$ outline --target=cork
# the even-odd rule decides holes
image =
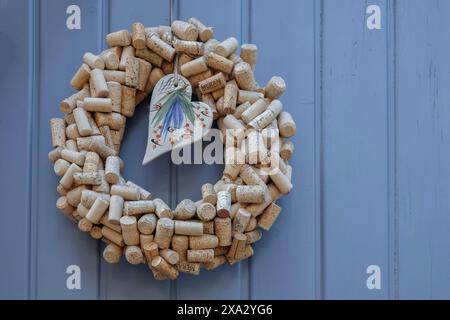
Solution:
[[[67,141],[66,139],[65,147],[69,150],[77,152],[79,151],[77,145],[76,141],[72,139],[68,139]]]
[[[77,126],[78,132],[81,136],[88,136],[92,135],[92,128],[89,122],[87,115],[86,110],[82,108],[75,108],[73,111],[75,122]]]
[[[179,256],[177,252],[173,250],[169,249],[164,249],[159,251],[159,253],[162,258],[169,263],[169,264],[174,265],[179,262]]]
[[[232,72],[234,64],[233,61],[230,60],[224,57],[213,52],[211,52],[206,55],[206,60],[207,66],[211,67],[213,69],[229,74]]]
[[[171,30],[179,39],[192,41],[197,40],[198,36],[198,31],[195,25],[191,24],[191,23],[179,20],[174,20],[176,21],[173,21],[171,26]]]
[[[75,184],[80,185],[92,185],[90,186],[96,185],[100,185],[102,181],[99,172],[75,172],[73,176],[74,182]]]
[[[235,65],[234,70],[235,79],[238,84],[240,89],[247,90],[254,90],[257,88],[257,84],[255,80],[253,72],[250,65],[246,62],[242,62]]]
[[[60,111],[65,113],[68,114],[76,107],[76,103],[77,101],[81,101],[85,98],[90,96],[89,84],[85,84],[82,89],[69,97],[65,99],[60,102]]]
[[[131,36],[128,30],[120,30],[115,32],[111,33],[106,36],[106,40],[107,44],[111,47],[118,46],[129,46],[131,43]]]
[[[290,113],[284,111],[279,114],[278,118],[279,130],[281,136],[286,137],[292,137],[296,132],[296,125]]]
[[[126,61],[125,78],[125,84],[130,87],[135,88],[141,91],[145,89],[149,75],[151,71],[151,64],[148,62],[142,59],[134,57],[128,57]]]
[[[281,172],[281,170],[274,168],[271,172],[270,177],[273,182],[282,194],[287,194],[291,191],[293,187],[291,182],[287,176]]]
[[[281,102],[278,100],[272,100],[272,101],[266,110],[248,123],[247,127],[250,128],[257,129],[255,130],[260,130],[265,128],[272,123],[281,112],[283,107]]]
[[[71,163],[63,159],[59,159],[55,161],[54,166],[54,171],[56,175],[62,177],[70,166],[71,164]]]
[[[105,139],[105,143],[108,147],[113,148],[114,146],[112,139],[111,131],[109,127],[110,126],[101,126],[99,129],[101,134]]]
[[[54,162],[61,158],[61,152],[63,149],[62,145],[51,150],[48,154],[48,158],[49,162],[55,163]]]
[[[52,146],[55,147],[64,147],[65,145],[66,137],[66,133],[65,135],[66,128],[64,119],[58,118],[52,118],[50,121],[51,130],[52,138]]]
[[[202,221],[203,227],[203,233],[206,234],[211,234],[211,235],[215,234],[214,231],[214,220],[210,220],[212,221]]]
[[[196,27],[198,31],[198,38],[203,42],[205,42],[212,38],[214,34],[213,33],[213,28],[211,27],[207,27],[198,19],[194,17],[188,18],[188,22]]]
[[[213,38],[212,38],[205,42],[204,50],[204,54],[207,55],[211,52],[214,52],[220,42],[217,40]]]
[[[93,69],[91,72],[91,78],[94,90],[95,90],[95,97],[98,98],[105,98],[109,96],[109,92],[103,72],[101,69]]]
[[[199,58],[192,60],[181,65],[180,70],[181,74],[186,77],[190,77],[204,72],[208,70],[208,66],[204,57],[199,57]]]
[[[232,232],[235,233],[244,233],[245,230],[251,218],[251,213],[246,210],[247,209],[241,208],[237,211],[237,212],[232,224]]]
[[[180,235],[173,235],[171,242],[171,246],[173,250],[174,250],[178,253],[179,257],[179,261],[186,261],[187,259],[187,250],[189,247],[189,238],[188,236]]]
[[[197,206],[197,208],[196,212],[199,219],[203,221],[210,221],[214,219],[216,215],[216,209],[214,205],[210,203],[201,201],[203,202]]]
[[[102,233],[103,237],[107,239],[113,243],[120,247],[124,247],[125,245],[123,239],[122,234],[106,226],[103,226],[102,229]]]
[[[246,244],[252,244],[260,240],[262,236],[262,234],[260,230],[254,230],[250,232],[246,232],[245,235],[247,238]]]
[[[157,218],[156,215],[152,214],[146,214],[142,216],[141,216],[138,221],[138,229],[141,234],[151,235],[154,231],[156,227],[157,222]]]
[[[92,205],[86,215],[86,219],[87,219],[93,223],[96,224],[98,223],[106,211],[109,205],[109,202],[100,198],[97,198]]]
[[[152,194],[143,188],[136,184],[130,181],[127,181],[126,184],[127,186],[134,187],[138,188],[140,192],[140,198],[143,200],[151,200],[152,198]]]
[[[139,244],[139,234],[137,226],[137,221],[136,217],[132,216],[122,216],[120,219],[120,223],[122,231],[122,234],[124,241],[125,244],[130,246]]]
[[[122,91],[122,87],[120,83],[113,81],[108,81],[107,84],[109,92],[110,92],[109,97],[111,101],[111,111],[116,112],[121,112],[121,105]]]
[[[242,103],[237,106],[233,114],[234,117],[239,120],[242,119],[242,114],[251,107],[251,105],[249,101]]]
[[[115,47],[102,51],[100,54],[101,59],[103,60],[105,65],[105,69],[112,70],[116,70],[119,68],[120,60],[120,56],[119,51],[121,54],[121,49],[118,48],[120,47]]]
[[[217,194],[217,216],[223,218],[225,218],[229,216],[231,207],[231,196],[230,192],[226,191],[219,191]]]
[[[188,199],[183,199],[177,206],[174,212],[174,218],[178,220],[188,220],[194,217],[196,213],[196,208],[195,204],[192,200]]]
[[[235,52],[239,44],[237,39],[233,37],[230,37],[218,44],[214,52],[221,56],[226,57],[230,56],[231,54]]]
[[[204,54],[204,43],[195,41],[191,41],[179,40],[178,39],[174,41],[174,48],[176,52],[186,53],[186,54],[194,56],[200,56]]]
[[[243,121],[247,124],[266,110],[268,106],[264,99],[258,99],[257,101],[252,104],[249,108],[242,113],[241,117]]]
[[[218,247],[219,241],[218,237],[214,235],[204,234],[205,235],[197,236],[190,236],[189,239],[189,248],[194,250],[205,249],[213,249],[216,247]]]
[[[223,256],[224,255],[229,251],[231,243],[231,241],[230,240],[230,245],[228,246],[221,246],[214,248],[214,253],[215,257],[219,256]]]
[[[273,76],[268,82],[265,87],[265,94],[266,98],[268,98],[272,100],[277,99],[284,93],[286,89],[286,85],[284,79],[278,76]]]
[[[149,213],[153,213],[155,210],[155,206],[152,200],[140,200],[138,201],[125,201],[124,204],[124,209],[123,211],[125,215],[135,215]]]
[[[125,71],[115,70],[103,70],[103,74],[106,81],[112,81],[117,82],[123,85],[125,84],[126,75]]]
[[[149,243],[153,242],[153,240],[154,236],[152,235],[142,234],[141,232],[140,237],[140,246],[143,251],[144,251],[144,246]],[[138,227],[139,229],[139,225],[138,223]]]
[[[56,204],[56,208],[64,214],[70,217],[75,209],[75,208],[69,204],[66,197],[64,196],[62,196],[58,198]]]
[[[163,58],[162,57],[146,47],[142,49],[136,50],[135,55],[137,57],[143,59],[152,64],[152,66],[161,67],[163,62]]]
[[[232,204],[230,212],[230,218],[233,219],[234,219],[239,209],[244,208],[248,205],[247,204],[238,202],[236,202]]]
[[[87,64],[83,63],[79,68],[72,78],[70,82],[73,88],[77,90],[81,90],[83,87],[88,81],[90,77],[90,73],[91,69],[90,68]]]
[[[224,88],[226,84],[226,81],[224,76],[223,73],[219,73],[198,83],[199,87],[201,93],[204,94],[209,93],[221,88]]]
[[[161,40],[157,34],[151,34],[151,35],[147,37],[147,47],[167,61],[172,62],[175,55],[175,50],[173,47]]]
[[[180,235],[186,235],[195,236],[202,235],[203,233],[203,225],[201,222],[187,221],[175,221],[174,225],[175,229],[175,234]]]
[[[162,199],[157,198],[153,200],[155,207],[155,211],[156,215],[160,218],[168,218],[172,219],[174,217],[173,213],[169,207]]]
[[[245,248],[247,239],[246,236],[240,233],[235,233],[233,237],[233,240],[230,248],[229,251],[226,255],[229,260],[241,260],[244,255]]]
[[[108,113],[102,113],[99,112],[95,113],[95,122],[100,126],[107,125],[109,126],[111,130],[121,130],[125,126],[126,118],[119,113],[114,112]]]
[[[83,206],[89,209],[93,204],[97,198],[100,198],[108,202],[109,202],[110,198],[110,194],[104,194],[96,192],[91,190],[86,189],[82,191],[81,198],[81,202]]]
[[[187,261],[190,262],[202,262],[200,263],[207,262],[212,262],[214,259],[214,250],[212,249],[204,249],[200,250],[188,250],[187,253]]]
[[[102,238],[103,236],[101,231],[101,227],[99,226],[93,226],[91,230],[90,229],[89,234],[93,239],[98,240]]]
[[[126,117],[131,117],[134,115],[136,104],[136,88],[132,88],[127,86],[122,86],[121,109],[121,113]]]
[[[264,211],[260,216],[258,220],[258,226],[263,229],[267,231],[269,231],[272,226],[278,217],[281,211],[281,207],[280,207],[274,203],[271,203]]]
[[[152,267],[151,263],[154,258],[159,257],[159,253],[158,246],[155,242],[151,242],[142,246],[142,250],[144,253],[147,263],[149,267],[152,271],[153,275],[156,280],[164,280],[168,278],[164,275],[164,274]]]
[[[122,197],[125,200],[135,201],[140,200],[140,193],[138,188],[126,186],[117,185],[113,185],[111,188],[111,195],[118,195]]]
[[[246,245],[243,252],[242,253],[240,259],[234,260],[236,259],[232,259],[228,256],[226,256],[229,264],[232,265],[242,260],[244,260],[250,258],[254,253],[253,249],[251,245]]]
[[[82,150],[89,151],[90,149],[90,147],[93,143],[93,141],[98,141],[98,143],[103,144],[105,144],[105,140],[103,136],[91,136],[87,137],[77,137],[76,140],[78,150]]]
[[[216,217],[214,220],[214,226],[216,234],[219,240],[219,246],[227,246],[231,245],[231,238],[232,228],[231,219],[229,218],[224,218]]]
[[[165,249],[169,248],[171,241],[172,236],[174,233],[174,221],[168,218],[162,218],[158,220],[155,233],[154,240],[158,245],[159,249]]]
[[[285,139],[287,140],[284,140],[281,146],[280,153],[279,151],[280,156],[283,160],[287,161],[291,159],[294,151],[294,145],[292,141]]]
[[[108,215],[108,221],[112,224],[119,225],[120,223],[120,219],[122,216],[122,212],[124,203],[124,199],[121,196],[117,195],[112,195],[110,199],[110,203]]]
[[[130,245],[125,248],[124,253],[126,259],[130,264],[137,265],[143,263],[144,260],[144,256],[140,247],[134,245]]]
[[[253,91],[243,90],[239,90],[238,97],[238,104],[242,104],[243,103],[248,102],[252,104],[255,102],[259,99],[263,99],[264,97],[265,96],[261,93]]]
[[[170,74],[174,72],[174,64],[175,63],[171,62],[164,61],[162,64],[161,69],[165,75]]]
[[[213,270],[219,267],[225,263],[226,261],[226,260],[225,256],[215,256],[212,262],[210,262],[202,263],[202,267],[206,269],[207,270]]]
[[[132,46],[137,49],[141,49],[145,48],[146,44],[146,39],[145,28],[143,24],[138,22],[132,24],[131,29]]]
[[[64,119],[66,123],[66,125],[74,124],[75,123],[75,119],[74,118],[73,113],[69,113],[68,115],[67,112],[64,116]]]
[[[191,84],[193,88],[197,88],[199,85],[199,83],[213,76],[213,75],[212,71],[208,69],[208,70],[199,74],[189,77],[188,79]]]
[[[253,44],[243,44],[241,45],[240,56],[243,61],[244,61],[250,65],[253,71],[255,68],[257,57],[257,46]]]
[[[193,275],[199,275],[200,273],[200,263],[195,263],[183,261],[181,261],[174,265],[175,268],[180,272],[181,272]]]
[[[85,98],[84,101],[83,106],[84,110],[92,112],[112,112],[113,110],[112,100],[109,98]]]
[[[237,85],[233,82],[230,82],[226,84],[224,92],[224,101],[223,112],[228,115],[234,113],[236,106],[237,101],[238,89]]]
[[[79,172],[83,171],[82,170],[77,164],[73,163],[72,163],[61,178],[59,182],[65,189],[70,189],[74,181],[73,178],[74,173]]]
[[[157,256],[152,260],[151,265],[154,268],[159,271],[169,279],[174,280],[178,277],[179,273],[179,272],[161,257]]]
[[[67,149],[63,149],[61,152],[61,158],[71,163],[74,163],[78,165],[79,166],[83,166],[85,161],[85,155],[81,152],[79,152]]]
[[[91,231],[93,226],[92,222],[85,218],[83,218],[78,221],[78,228],[81,232],[85,232],[86,233]]]
[[[88,65],[91,69],[102,69],[102,71],[105,67],[103,60],[98,56],[90,52],[86,52],[83,56],[83,62]]]
[[[257,225],[257,220],[256,218],[252,216],[252,217],[249,221],[247,225],[247,226],[244,231],[247,233],[248,232],[254,231],[256,229]]]
[[[119,262],[122,255],[122,248],[113,243],[111,243],[107,245],[103,251],[103,256],[104,260],[108,263],[114,264]]]

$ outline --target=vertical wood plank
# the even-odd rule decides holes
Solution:
[[[382,30],[369,30],[366,26],[366,8],[368,4],[363,1],[331,1],[325,0],[323,10],[324,23],[323,32],[323,155],[324,262],[325,298],[350,298],[367,299],[388,298],[389,255],[388,176],[388,129],[387,84],[388,79],[387,60],[386,1],[376,1],[372,3],[381,7],[382,23]],[[380,290],[369,290],[366,285],[367,275],[366,270],[369,265],[378,265],[382,273]]]
[[[315,109],[321,106],[315,106],[315,20],[314,1],[307,0],[297,1],[285,1],[279,5],[274,5],[273,1],[251,1],[251,41],[258,46],[258,58],[256,70],[257,79],[262,87],[274,75],[283,76],[287,85],[286,93],[281,98],[284,108],[292,114],[297,124],[297,133],[293,140],[296,147],[295,154],[290,164],[293,168],[293,191],[278,202],[283,210],[278,220],[269,232],[263,232],[263,238],[254,246],[256,255],[252,258],[251,295],[253,299],[311,299],[315,297],[315,272],[321,268],[315,262],[316,243],[315,224],[316,189],[315,168],[316,163],[315,154]]]
[[[99,27],[98,22],[100,15],[99,1],[80,0],[76,1],[47,1],[40,2],[40,58],[38,62],[40,73],[38,81],[39,85],[38,142],[37,140],[38,157],[36,167],[38,171],[36,187],[32,191],[36,196],[37,206],[32,208],[32,214],[37,221],[36,230],[36,242],[33,253],[37,258],[36,265],[31,272],[35,282],[36,298],[43,299],[73,299],[80,298],[87,299],[96,298],[98,293],[98,262],[97,247],[94,241],[87,234],[80,234],[76,225],[65,218],[55,207],[55,203],[58,197],[56,189],[59,179],[55,175],[52,168],[47,159],[47,154],[51,148],[51,136],[49,124],[50,117],[62,117],[59,108],[59,102],[73,92],[70,86],[70,79],[81,63],[84,52],[90,50],[97,50]],[[81,7],[81,30],[67,30],[66,25],[66,8],[73,3]],[[70,265],[78,265],[81,269],[81,290],[68,290],[66,286],[66,268]]]
[[[126,129],[123,145],[120,155],[127,165],[123,173],[126,180],[131,180],[146,188],[156,197],[161,198],[168,203],[170,199],[170,155],[166,154],[146,166],[141,165],[145,150],[148,132],[148,111],[149,97],[137,107],[135,114],[132,118],[127,120]],[[169,281],[155,281],[147,265],[131,266],[122,256],[122,261],[117,265],[110,265],[102,261],[101,270],[102,293],[100,298],[115,299],[169,299]],[[147,26],[167,25],[169,18],[169,2],[165,0],[150,1],[142,0],[129,2],[117,0],[108,1],[104,13],[109,15],[109,28],[106,32],[124,29],[131,30],[131,24],[138,21]]]
[[[226,265],[212,271],[202,270],[200,276],[182,275],[176,285],[176,298],[183,299],[248,299],[248,284],[247,275],[248,271],[246,263],[242,263],[232,266]],[[243,0],[236,0],[220,2],[212,2],[201,0],[179,0],[179,19],[186,20],[193,16],[198,18],[209,26],[213,26],[215,38],[220,41],[232,36],[241,41],[241,30],[242,26],[241,9]],[[177,187],[176,203],[187,198],[194,200],[201,199],[201,185],[208,182],[215,183],[222,175],[223,165],[205,165],[184,164],[177,167]]]
[[[446,1],[398,1],[397,42],[397,64],[398,144],[398,190],[400,263],[399,268],[399,296],[403,299],[449,299],[450,267],[450,214],[450,134],[449,127],[450,119],[448,82],[450,82],[450,47],[445,37],[450,27],[448,17],[450,3]]]
[[[33,66],[28,63],[33,54],[32,37],[29,18],[33,13],[31,3],[26,1],[3,1],[0,7],[0,41],[4,49],[0,51],[0,60],[4,62],[0,79],[0,91],[2,95],[2,116],[0,120],[0,143],[3,151],[0,160],[0,166],[3,170],[0,188],[0,200],[3,206],[2,211],[5,215],[11,212],[0,226],[0,240],[3,256],[7,257],[2,264],[2,271],[0,275],[0,299],[24,299],[28,298],[29,236],[29,203],[31,195],[27,187],[29,180],[31,155],[29,150],[32,111],[31,106],[33,84],[28,80]]]

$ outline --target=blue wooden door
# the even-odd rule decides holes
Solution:
[[[51,147],[49,118],[59,116],[58,102],[71,92],[69,82],[85,51],[98,52],[105,47],[104,36],[111,31],[130,27],[132,22],[140,21],[147,25],[169,24],[169,0],[122,0],[0,0],[0,29],[2,72],[0,76],[1,107],[0,128],[0,167],[3,171],[0,189],[2,222],[0,226],[0,247],[4,258],[0,271],[0,298],[129,299],[283,299],[357,298],[366,299],[425,298],[450,298],[450,112],[450,68],[448,39],[450,2],[442,0],[338,0],[230,0],[226,1],[176,0],[173,14],[182,19],[195,16],[214,27],[217,40],[235,35],[242,43],[249,42],[257,44],[259,51],[256,77],[263,84],[274,74],[286,79],[288,90],[281,100],[297,122],[296,151],[292,162],[294,191],[280,201],[283,211],[275,226],[255,246],[255,256],[249,261],[203,273],[199,277],[183,276],[174,283],[154,281],[146,266],[109,265],[100,258],[103,245],[82,234],[55,209],[57,179],[46,157]],[[146,143],[147,108],[143,103],[128,123],[122,155],[126,163],[125,176],[144,186],[173,206],[185,198],[200,199],[200,185],[220,177],[221,166],[193,165],[174,166],[167,155],[144,167],[140,165]],[[77,264],[81,269],[81,290],[67,290],[66,267]],[[81,30],[70,30],[66,28],[67,6],[77,4],[81,10]],[[367,20],[374,12],[366,8],[374,4],[380,9],[381,29],[368,29]],[[380,288],[369,289],[368,282],[374,269],[381,278]]]

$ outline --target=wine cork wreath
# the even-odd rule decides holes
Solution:
[[[50,119],[53,149],[49,152],[48,157],[60,179],[57,191],[60,195],[55,207],[78,225],[80,231],[88,233],[95,239],[102,239],[106,244],[102,257],[109,263],[118,263],[123,255],[130,264],[146,263],[157,280],[176,279],[180,272],[198,275],[201,268],[212,270],[227,262],[231,265],[254,255],[252,244],[261,239],[262,230],[269,230],[281,212],[281,208],[275,201],[292,190],[291,178],[292,168],[288,163],[295,148],[290,138],[295,134],[296,126],[292,116],[284,110],[280,99],[286,88],[284,80],[277,76],[272,77],[264,87],[260,87],[254,77],[258,48],[253,44],[242,44],[238,55],[239,42],[233,36],[221,42],[214,39],[213,28],[207,27],[195,17],[186,21],[174,21],[171,26],[145,27],[140,23],[133,23],[130,31],[122,30],[108,34],[105,39],[110,48],[97,55],[89,52],[84,54],[81,65],[72,78],[71,85],[78,91],[60,102],[60,108],[65,117]],[[125,164],[118,155],[125,130],[126,119],[133,116],[136,107],[148,95],[163,76],[174,72],[174,68],[190,82],[198,99],[210,106],[225,144],[228,128],[242,133],[232,137],[234,146],[247,145],[244,163],[229,161],[230,155],[225,151],[225,166],[222,178],[214,184],[206,183],[201,187],[201,199],[195,202],[185,198],[173,210],[163,201],[132,181],[126,181],[121,174]],[[280,169],[265,173],[268,159],[276,160]],[[276,129],[280,139],[273,140],[263,129]]]

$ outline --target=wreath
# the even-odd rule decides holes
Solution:
[[[78,91],[59,103],[64,116],[50,119],[53,147],[48,156],[60,181],[56,189],[60,196],[55,204],[58,209],[78,225],[79,230],[106,242],[102,257],[109,263],[118,263],[123,255],[130,264],[147,263],[156,280],[176,279],[180,272],[198,275],[201,268],[211,270],[227,262],[231,265],[254,255],[252,244],[262,238],[261,229],[268,231],[283,209],[275,201],[292,190],[291,178],[292,168],[288,163],[295,147],[289,138],[295,134],[296,128],[292,115],[285,111],[279,98],[287,88],[282,77],[273,76],[263,88],[255,81],[254,72],[258,48],[253,44],[242,44],[237,55],[238,41],[233,36],[221,42],[214,39],[213,30],[194,17],[186,22],[177,20],[170,25],[147,28],[141,23],[134,23],[130,31],[122,30],[108,34],[105,39],[110,48],[97,55],[89,52],[84,54],[82,64],[71,80],[72,87]],[[209,129],[214,119],[222,135],[225,163],[222,178],[214,184],[206,182],[201,188],[201,199],[195,202],[189,199],[183,200],[173,209],[139,185],[125,179],[120,175],[125,163],[118,156],[125,131],[126,119],[133,116],[136,107],[152,92],[147,151],[144,163],[174,147],[179,142],[192,143],[192,131],[197,128]],[[197,98],[198,102],[191,102],[192,93]]]

